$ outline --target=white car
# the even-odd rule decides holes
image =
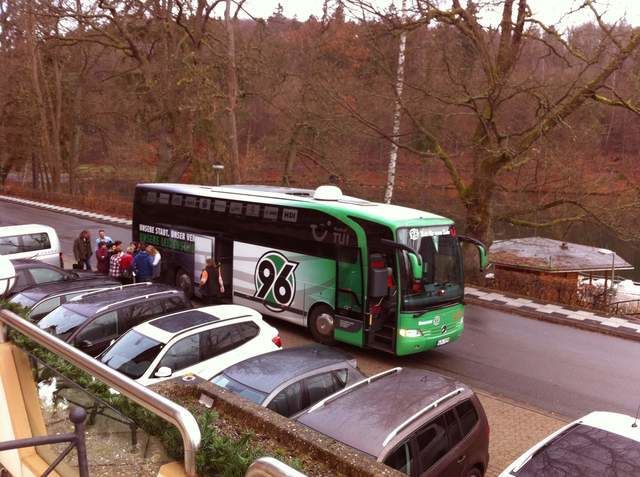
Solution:
[[[593,412],[573,422],[550,435],[527,451],[499,475],[502,477],[525,476],[548,477],[632,477],[640,475],[640,425],[637,419],[626,415],[608,412]]]
[[[281,343],[278,330],[264,322],[260,313],[244,306],[234,305],[217,305],[184,311],[156,318],[136,326],[123,335],[99,356],[101,362],[144,385],[148,386],[167,379],[189,374],[208,380],[226,368],[250,357],[280,349]]]
[[[24,224],[26,225],[5,226],[0,228],[0,255],[3,255],[12,260],[17,259],[33,259],[53,265],[63,267],[63,260],[60,242],[56,232],[53,228],[45,225],[35,224]]]

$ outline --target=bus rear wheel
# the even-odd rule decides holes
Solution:
[[[190,277],[187,272],[183,269],[179,269],[176,274],[175,283],[176,287],[182,289],[187,297],[190,298],[193,296],[193,285]]]
[[[334,312],[330,306],[322,304],[314,307],[309,314],[309,329],[314,339],[319,342],[325,344],[331,344],[335,342],[333,337],[334,331]]]

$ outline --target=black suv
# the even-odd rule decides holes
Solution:
[[[52,334],[92,356],[97,356],[114,340],[136,325],[161,315],[192,308],[192,306],[183,291],[163,284],[147,283],[141,283],[105,290],[97,291],[78,296],[54,310],[39,321],[38,327]]]
[[[80,281],[87,282],[97,280],[105,280],[105,276],[96,272],[87,271],[81,272],[68,270],[36,260],[30,259],[16,259],[11,261],[15,269],[16,275],[15,283],[7,297],[10,297],[32,287],[53,282],[75,282]]]

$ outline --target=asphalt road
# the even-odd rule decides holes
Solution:
[[[574,418],[593,410],[603,410],[635,414],[640,404],[640,343],[606,335],[534,320],[477,306],[467,306],[465,314],[466,329],[459,341],[427,353],[400,358],[372,351],[346,348],[357,356],[364,372],[373,372],[397,365],[429,368],[443,372],[480,389],[547,411]],[[95,238],[98,228],[104,228],[113,239],[127,242],[131,237],[128,229],[29,207],[0,202],[0,226],[24,223],[41,223],[55,227],[61,239],[65,255],[71,256],[73,239],[86,227]],[[305,330],[276,320],[268,320],[280,329],[285,346],[311,341]]]

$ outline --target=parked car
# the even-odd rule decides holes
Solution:
[[[26,224],[22,225],[8,226],[0,227],[0,255],[4,255],[12,260],[17,259],[33,259],[53,265],[63,267],[63,257],[61,250],[60,241],[54,228],[45,225],[35,224]]]
[[[389,466],[411,476],[449,476],[478,477],[484,475],[488,465],[489,427],[485,413],[478,399],[472,390],[463,384],[430,371],[407,368],[394,368],[366,379],[324,398],[298,417],[297,421],[319,432],[368,454]]]
[[[247,307],[236,305],[217,305],[190,310],[161,317],[135,327],[119,339],[99,357],[101,362],[139,382],[144,385],[151,385],[167,379],[189,374],[208,380],[225,368],[250,357],[279,349],[282,344],[277,330],[263,321],[261,314]]]
[[[18,304],[29,309],[27,316],[31,321],[36,322],[62,304],[77,296],[91,292],[111,288],[122,287],[119,281],[101,275],[93,277],[85,277],[81,280],[76,280],[57,282],[52,282],[30,287],[15,295],[9,300],[12,303]]]
[[[11,297],[29,288],[47,283],[56,282],[63,282],[68,283],[77,281],[92,280],[99,278],[104,278],[104,275],[89,271],[76,271],[66,270],[54,265],[31,259],[10,260],[14,266],[16,274],[16,278],[15,283],[7,297]]]
[[[550,476],[577,477],[635,477],[640,475],[640,430],[637,419],[626,415],[608,412],[594,412],[565,426],[533,446],[502,472],[501,477]]]
[[[264,354],[244,360],[226,369],[211,380],[214,384],[272,410],[286,417],[292,417],[328,395],[329,395],[366,377],[358,370],[356,360],[351,356],[339,350],[321,345],[309,345]]]
[[[181,290],[162,284],[146,282],[102,291],[94,291],[76,297],[52,311],[39,321],[38,326],[42,329],[73,345],[91,356],[96,356],[109,346],[111,342],[136,325],[161,315],[193,307]]]

